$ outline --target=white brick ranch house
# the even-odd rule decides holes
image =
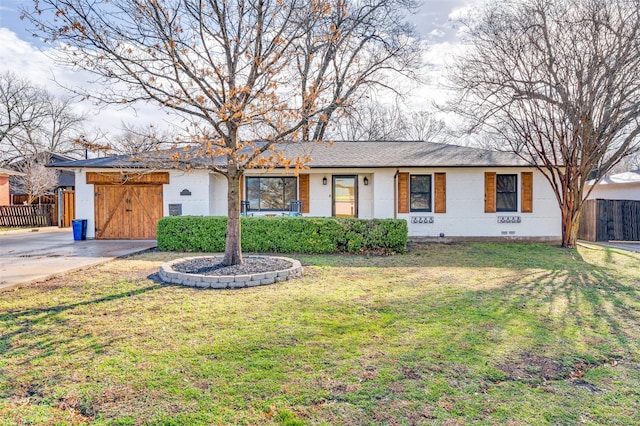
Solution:
[[[286,215],[299,199],[302,216],[349,216],[361,218],[398,218],[407,220],[410,237],[514,238],[527,240],[556,241],[561,237],[560,211],[551,188],[541,173],[513,154],[452,145],[417,141],[384,141],[380,142],[335,142],[331,144],[298,143],[279,146],[288,158],[305,155],[312,157],[308,167],[297,175],[291,170],[277,168],[271,171],[260,169],[247,170],[242,182],[241,197],[248,215]],[[55,166],[76,172],[76,217],[88,220],[87,238],[118,239],[138,239],[155,238],[156,221],[162,216],[183,215],[224,216],[227,211],[227,185],[225,177],[203,168],[194,160],[190,171],[169,167],[152,168],[146,162],[125,155],[60,163]]]

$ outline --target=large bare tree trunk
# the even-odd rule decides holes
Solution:
[[[580,210],[576,210],[575,206],[569,206],[565,204],[562,207],[562,247],[567,248],[575,248],[577,243],[580,217],[581,213]]]
[[[242,175],[239,171],[231,172],[231,169],[228,177],[228,203],[226,244],[224,257],[222,263],[229,266],[242,264],[241,236],[240,215],[240,196],[239,192]]]

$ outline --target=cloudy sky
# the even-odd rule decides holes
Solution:
[[[87,81],[89,77],[64,68],[56,67],[46,55],[46,47],[33,37],[29,29],[29,23],[19,19],[21,9],[31,7],[33,1],[21,0],[0,0],[0,70],[11,70],[28,79],[47,88],[56,94],[64,94],[64,90],[54,80],[63,85],[73,85],[80,81]],[[422,0],[420,9],[410,19],[423,39],[428,41],[429,51],[425,53],[425,62],[429,65],[427,69],[430,83],[412,91],[414,96],[406,102],[416,109],[427,109],[430,101],[443,96],[437,85],[438,73],[447,58],[449,52],[455,51],[458,40],[456,31],[449,20],[464,9],[478,2],[478,0]],[[136,107],[138,111],[113,109],[99,110],[90,104],[82,104],[77,108],[87,114],[96,126],[116,132],[122,122],[157,123],[163,119],[156,107]]]

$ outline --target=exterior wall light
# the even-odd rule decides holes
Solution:
[[[367,177],[364,177],[363,182],[366,187],[369,183],[369,181]]]
[[[327,185],[327,180],[326,175],[324,178],[323,176],[322,183],[323,185]]]

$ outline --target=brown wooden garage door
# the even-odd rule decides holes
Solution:
[[[155,239],[157,222],[163,215],[162,185],[145,184],[147,185],[95,185],[95,207],[96,239]]]
[[[163,215],[162,184],[169,184],[169,173],[165,172],[138,173],[116,172],[87,172],[85,181],[89,184],[94,184],[95,198],[95,209],[96,239],[155,239],[157,222]]]

